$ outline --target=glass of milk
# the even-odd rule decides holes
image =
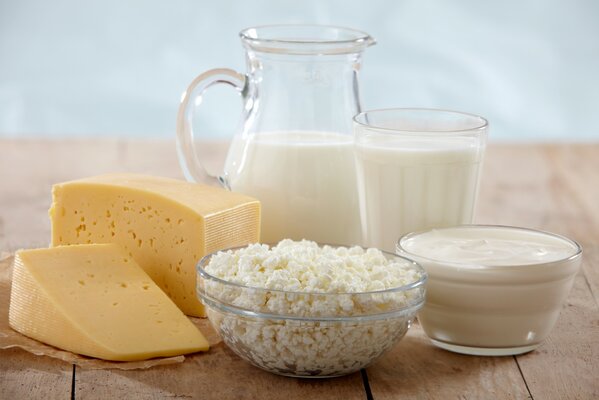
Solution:
[[[485,119],[475,115],[445,110],[423,109],[385,109],[364,112],[354,116],[355,157],[363,246],[374,247],[393,252],[398,238],[408,232],[430,228],[458,225],[472,222],[481,166],[486,143],[488,123]]]
[[[567,238],[546,232],[514,227],[481,225],[466,225],[411,233],[404,236],[397,242],[397,253],[410,258],[421,264],[429,276],[426,301],[418,316],[420,322],[425,332],[436,346],[459,353],[478,355],[509,355],[525,353],[538,347],[551,331],[557,320],[581,264],[582,250],[579,244]]]

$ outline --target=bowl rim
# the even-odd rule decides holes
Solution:
[[[420,278],[408,284],[387,289],[374,291],[333,293],[324,292],[288,291],[245,285],[225,280],[214,276],[205,271],[203,265],[207,264],[211,257],[220,252],[235,251],[256,244],[272,246],[267,243],[254,243],[246,245],[233,247],[213,252],[203,257],[197,264],[196,268],[199,275],[197,293],[203,303],[207,306],[225,312],[252,318],[256,318],[291,321],[318,322],[368,321],[402,317],[416,312],[425,304],[426,284],[429,275],[420,264],[406,257],[378,249],[387,257],[397,258],[408,262],[411,267],[416,269],[420,274]],[[204,288],[200,286],[201,279],[218,283],[226,286],[239,288],[243,290],[250,290],[255,293],[278,293],[284,295],[313,296],[325,296],[325,298],[334,298],[340,296],[382,296],[390,294],[406,292],[410,290],[418,290],[419,295],[409,300],[405,304],[390,311],[376,313],[336,316],[332,315],[316,316],[306,316],[283,313],[272,313],[252,310],[225,303],[214,297],[207,294]],[[343,245],[325,244],[317,242],[318,246],[347,247]]]
[[[425,269],[417,262],[407,257],[397,254],[378,249],[377,250],[388,256],[401,259],[408,262],[412,266],[416,268],[421,275],[419,279],[406,285],[398,286],[389,289],[361,292],[340,292],[336,293],[307,291],[289,291],[277,289],[272,289],[256,286],[245,285],[219,278],[207,272],[203,267],[211,257],[221,252],[235,251],[241,249],[254,245],[268,245],[270,250],[273,245],[269,243],[251,243],[246,245],[232,247],[210,253],[202,257],[196,265],[197,272],[202,278],[220,283],[225,285],[248,289],[285,294],[310,295],[321,295],[333,297],[343,295],[365,295],[393,293],[411,290],[419,287],[425,285],[428,279],[428,275]],[[360,246],[347,246],[315,242],[320,247],[328,246],[331,247],[344,247],[349,249],[353,247],[360,247],[365,250],[370,249]]]
[[[524,227],[495,224],[463,224],[459,225],[438,228],[424,229],[407,233],[401,236],[396,243],[396,252],[400,252],[405,255],[436,264],[441,264],[450,267],[460,268],[467,267],[472,271],[481,270],[504,270],[513,271],[517,268],[531,268],[535,266],[568,262],[582,256],[583,250],[582,246],[577,241],[562,235],[538,229]],[[524,264],[512,265],[508,264],[504,265],[486,265],[479,263],[458,262],[446,261],[416,254],[409,251],[403,247],[402,242],[411,238],[434,230],[457,229],[471,229],[469,228],[482,229],[508,229],[545,235],[565,241],[574,246],[573,253],[567,256],[555,260]]]

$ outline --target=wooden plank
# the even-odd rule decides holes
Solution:
[[[582,267],[584,276],[587,284],[596,304],[599,304],[599,259],[597,255],[599,246],[599,245],[589,245],[584,248],[583,253],[583,259],[584,261]]]
[[[599,198],[593,199],[593,193],[586,189],[590,182],[599,180],[599,166],[593,170],[587,164],[593,165],[593,154],[599,159],[599,146],[592,146],[592,152],[588,151],[587,145],[566,146],[550,145],[497,145],[490,148],[483,169],[476,222],[520,226],[546,230],[565,235],[581,242],[595,241],[599,240],[598,209],[590,205],[599,203]],[[588,170],[584,178],[579,178],[577,173],[582,170]]]
[[[545,193],[549,177],[542,151],[538,146],[530,146],[490,145],[487,150],[481,175],[479,196],[476,207],[475,223],[510,225],[537,227],[541,226],[545,216],[543,212],[537,212],[551,207],[550,198]],[[539,193],[545,194],[539,197]],[[536,207],[540,203],[542,207]],[[531,204],[536,206],[531,208]]]
[[[517,358],[526,381],[535,398],[597,398],[597,341],[597,296],[599,281],[598,246],[599,234],[599,145],[504,145],[490,144],[486,158],[478,205],[477,222],[509,224],[545,229],[573,237],[586,245],[585,264],[556,328],[548,341],[538,351]],[[173,140],[122,140],[114,139],[49,141],[44,140],[1,139],[0,145],[0,251],[19,247],[48,245],[49,224],[46,212],[50,204],[50,188],[52,183],[105,172],[126,171],[181,177]],[[365,397],[360,375],[325,381],[311,381],[277,377],[250,366],[221,345],[214,353],[195,356],[185,364],[160,367],[144,371],[95,371],[77,369],[77,394],[84,398],[111,398],[122,397],[163,398],[168,396],[213,398],[260,397],[318,398]],[[431,347],[417,324],[393,351],[367,370],[374,398],[398,397],[437,398],[469,397],[490,398],[526,398],[528,393],[513,357],[485,358],[462,356]],[[7,350],[0,353],[0,398],[42,398],[69,397],[71,365],[32,355],[19,350]],[[209,145],[200,149],[212,165],[221,164],[227,145]]]
[[[599,307],[590,291],[584,272],[580,272],[576,279],[571,293],[563,308],[559,319],[552,333],[539,349],[530,353],[516,357],[531,393],[535,399],[599,399]],[[591,269],[599,269],[599,245],[588,249],[583,262]]]
[[[599,244],[599,144],[575,145],[565,145],[552,148],[550,155],[553,164],[560,165],[560,185],[568,190],[559,191],[569,193],[569,197],[575,199],[575,206],[584,217],[585,223],[563,221],[564,224],[571,226],[571,229],[579,231],[576,235],[583,246],[585,260],[593,257],[593,251]],[[585,278],[596,303],[599,303],[599,268],[597,263],[585,262],[583,266]]]
[[[326,380],[312,379],[297,379],[277,376],[252,366],[241,359],[221,343],[213,348],[207,353],[193,356],[181,364],[158,367],[143,371],[96,371],[77,369],[76,378],[76,398],[90,399],[124,398],[147,399],[181,398],[216,399],[277,399],[284,398],[290,400],[323,399],[364,399],[365,395],[362,380],[359,373],[340,378]]]
[[[551,187],[553,196],[558,203],[552,210],[556,224],[566,228],[561,228],[568,231],[567,235],[577,240],[583,244],[599,244],[599,238],[599,187],[599,145],[589,145],[582,145],[546,146],[545,151],[548,165],[552,166],[553,178]]]
[[[21,349],[0,350],[0,399],[70,399],[73,368],[70,364],[47,357],[36,356]]]
[[[120,145],[120,158],[119,169],[123,171],[150,174],[175,178],[179,179],[183,179],[183,174],[178,162],[175,141],[173,140],[168,141],[155,139],[150,141],[146,140],[131,140],[123,141]],[[203,165],[215,175],[221,175],[228,146],[228,142],[216,141],[214,142],[204,142],[197,146],[197,151]],[[215,183],[207,179],[202,183]]]
[[[404,339],[389,353],[367,370],[371,391],[375,399],[465,399],[469,398],[490,399],[522,399],[528,397],[528,392],[513,357],[479,357],[456,354],[434,347],[423,332],[419,325],[414,325]]]
[[[1,210],[0,215],[0,251],[12,251],[21,247],[46,247],[50,240],[50,225],[47,211],[51,204],[51,187],[54,183],[109,171],[119,162],[117,148],[119,141],[115,139],[86,141],[82,140],[62,140],[58,141],[38,140],[3,139],[0,143],[0,181],[2,185],[0,199]]]

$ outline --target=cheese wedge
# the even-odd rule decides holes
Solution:
[[[15,257],[9,315],[9,325],[22,334],[62,349],[96,358],[119,361],[141,360],[155,357],[179,355],[208,349],[208,343],[202,334],[136,263],[119,246],[112,244],[93,244],[18,251]]]
[[[196,264],[206,254],[227,248],[259,241],[260,229],[260,202],[254,198],[217,188],[170,179],[132,174],[110,174],[58,184],[53,187],[53,204],[49,212],[52,224],[52,246],[71,244],[100,243],[117,243],[125,249],[186,315],[205,316],[203,307],[196,295]]]

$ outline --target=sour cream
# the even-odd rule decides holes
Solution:
[[[409,234],[401,238],[397,245],[397,252],[420,263],[429,274],[426,303],[419,314],[420,323],[435,345],[456,352],[481,355],[499,355],[518,354],[533,350],[549,335],[559,315],[562,306],[572,286],[574,278],[580,267],[582,250],[576,242],[561,236],[535,230],[501,226],[466,225]]]

